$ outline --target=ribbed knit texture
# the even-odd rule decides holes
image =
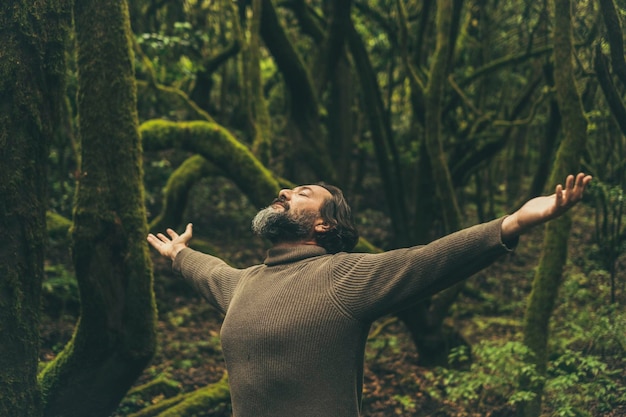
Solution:
[[[424,246],[395,250],[378,254],[344,253],[328,255],[322,247],[307,245],[270,249],[264,264],[244,269],[232,268],[217,258],[188,249],[180,251],[172,266],[213,305],[226,315],[220,333],[230,384],[234,417],[358,417],[360,413],[364,352],[367,335],[372,321],[443,289],[487,266],[509,250],[501,241],[502,218],[455,233]]]

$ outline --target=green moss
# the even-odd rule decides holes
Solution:
[[[252,153],[248,148],[237,140],[229,131],[217,124],[200,121],[188,122],[172,122],[160,120],[152,120],[142,124],[140,130],[144,145],[144,149],[149,150],[176,148],[197,153],[220,169],[224,176],[232,180],[249,199],[254,204],[260,207],[266,205],[273,196],[277,195],[281,187],[276,179],[272,174]]]
[[[383,251],[379,248],[378,248],[364,238],[360,237],[355,248],[354,248],[353,252],[374,253],[379,253]]]
[[[64,51],[69,19],[69,3],[62,0],[53,0],[45,2],[9,2],[0,6],[0,25],[3,29],[3,40],[0,45],[0,105],[3,110],[0,115],[0,150],[3,166],[0,176],[0,233],[4,236],[0,254],[0,332],[2,336],[0,347],[0,416],[40,416],[42,412],[41,395],[36,381],[39,338],[39,317],[46,225],[45,217],[46,197],[46,169],[51,139],[56,126],[61,125],[58,108],[64,92],[65,56],[57,51]]]
[[[227,374],[225,374],[220,381],[192,392],[179,395],[146,408],[136,413],[130,415],[127,417],[150,417],[154,416],[163,417],[179,417],[199,415],[205,413],[209,409],[213,408],[221,403],[229,401],[230,397]]]
[[[171,397],[179,394],[182,389],[181,384],[162,375],[142,385],[135,387],[128,392],[128,396],[139,396],[147,400],[155,396],[163,395],[166,397]]]
[[[210,163],[203,157],[199,155],[194,155],[183,162],[170,176],[164,190],[164,200],[162,212],[150,224],[150,230],[154,230],[161,231],[168,227],[175,227],[179,225],[181,221],[181,217],[191,188],[201,179],[209,176],[221,173],[214,165]]]
[[[48,211],[46,214],[46,225],[49,236],[54,239],[58,239],[62,240],[68,238],[70,228],[72,225],[72,221],[56,213]]]

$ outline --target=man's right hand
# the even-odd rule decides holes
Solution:
[[[159,232],[157,235],[150,234],[147,236],[147,240],[163,257],[168,257],[173,261],[178,253],[183,249],[187,247],[192,235],[192,224],[188,223],[183,234],[178,235],[174,230],[168,228],[166,231],[170,238]]]

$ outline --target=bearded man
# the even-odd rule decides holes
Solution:
[[[533,227],[562,215],[579,201],[592,177],[581,174],[567,176],[565,187],[558,185],[553,195],[532,199],[513,214],[448,235],[427,245],[393,250],[378,254],[350,253],[359,238],[352,221],[350,208],[339,188],[322,184],[300,186],[290,190],[282,190],[272,204],[258,213],[252,223],[253,231],[273,243],[263,264],[243,269],[232,268],[218,258],[192,250],[186,246],[193,235],[191,223],[181,235],[169,228],[166,234],[148,235],[148,242],[162,255],[172,259],[174,271],[185,279],[211,304],[225,315],[221,331],[221,342],[228,372],[233,413],[237,417],[359,417],[361,409],[364,351],[371,323],[382,316],[402,309],[476,273],[516,246],[519,236]]]

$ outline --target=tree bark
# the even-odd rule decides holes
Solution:
[[[587,125],[580,96],[578,92],[574,75],[572,33],[572,6],[569,0],[554,0],[554,76],[558,102],[562,120],[564,138],[560,145],[550,179],[550,184],[562,183],[567,174],[578,171],[580,167],[580,157],[585,148]],[[570,213],[546,224],[542,251],[539,263],[534,279],[525,314],[524,327],[524,342],[534,354],[528,361],[536,366],[539,375],[546,375],[550,319],[562,280],[562,271],[567,258],[567,243],[571,226]],[[522,381],[528,389],[533,390],[536,395],[534,399],[521,405],[519,412],[525,417],[535,417],[541,414],[541,398],[543,387],[541,383],[531,385],[528,381]]]
[[[4,242],[0,246],[0,331],[2,338],[0,345],[0,416],[36,417],[42,414],[42,403],[36,377],[38,360],[40,299],[46,234],[47,179],[46,170],[50,146],[56,128],[61,125],[61,110],[65,86],[65,47],[70,18],[68,1],[59,0],[46,2],[7,1],[0,6],[0,100],[0,154],[2,165],[0,172],[0,233]]]
[[[156,342],[155,327],[156,315],[152,281],[152,270],[146,239],[147,229],[142,178],[141,143],[139,139],[136,106],[136,94],[128,10],[125,0],[117,0],[103,3],[86,0],[77,3],[74,10],[77,46],[79,131],[82,143],[82,157],[74,211],[73,242],[73,259],[81,296],[80,319],[72,339],[56,359],[47,366],[40,377],[45,403],[44,415],[70,417],[104,417],[110,415],[152,357]]]

